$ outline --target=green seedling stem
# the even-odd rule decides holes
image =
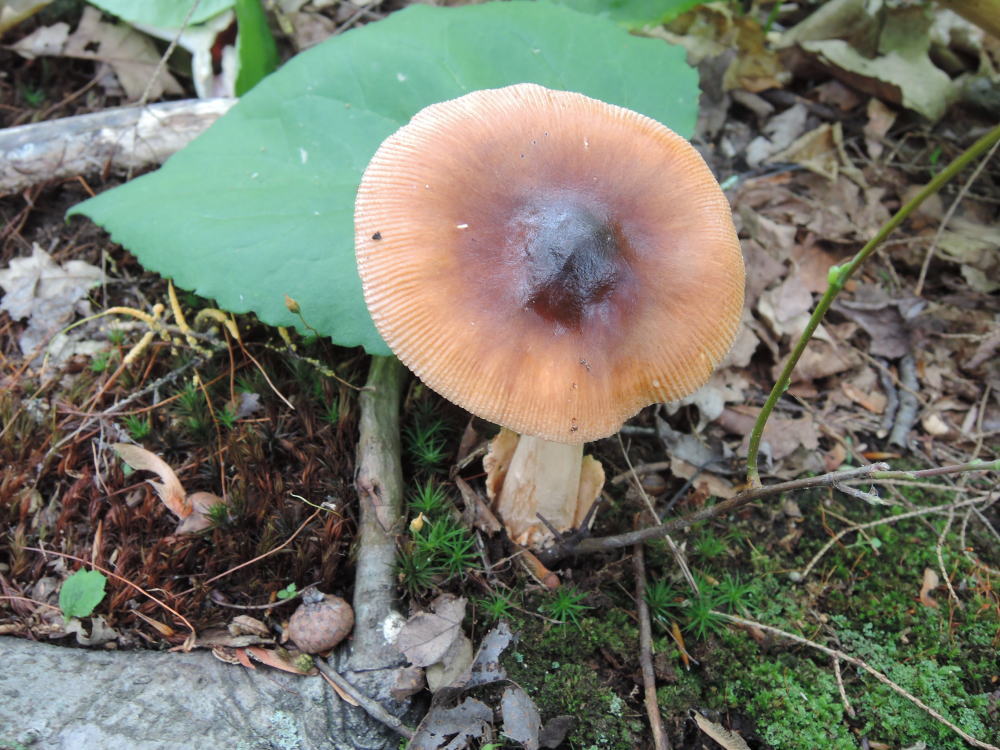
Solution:
[[[885,239],[914,211],[929,197],[937,192],[995,144],[1000,142],[1000,124],[978,140],[927,183],[923,189],[904,205],[883,225],[872,239],[846,264],[833,266],[828,273],[828,287],[813,312],[806,327],[796,344],[757,419],[750,435],[747,458],[747,480],[750,487],[756,488],[761,486],[758,463],[758,454],[764,428],[777,402],[789,387],[791,374],[823,317],[847,281]]]

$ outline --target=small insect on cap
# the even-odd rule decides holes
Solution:
[[[356,254],[366,301],[378,331],[392,350],[427,385],[468,411],[518,432],[560,442],[578,443],[614,434],[625,420],[650,403],[680,399],[702,385],[729,349],[737,331],[743,303],[744,265],[728,202],[705,162],[688,142],[649,117],[577,94],[521,84],[500,89],[479,91],[423,109],[381,145],[363,176],[355,207]]]

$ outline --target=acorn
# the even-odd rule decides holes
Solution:
[[[343,599],[337,596],[323,593],[313,587],[304,591],[302,595],[302,603],[291,616],[288,628],[288,635],[302,651],[313,654],[330,650],[346,637],[352,630],[354,622],[354,614],[350,605]]]

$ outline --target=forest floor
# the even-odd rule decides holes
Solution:
[[[64,219],[70,207],[123,181],[120,174],[87,174],[71,180],[44,182],[0,197],[0,271],[5,293],[0,319],[0,635],[125,651],[190,646],[190,632],[220,632],[247,614],[260,624],[265,644],[285,643],[288,619],[307,585],[351,599],[357,522],[355,475],[359,404],[369,356],[319,339],[287,340],[249,315],[238,315],[239,341],[220,331],[210,343],[154,339],[135,351],[147,328],[139,318],[120,311],[81,325],[60,352],[40,358],[52,318],[66,322],[112,309],[170,307],[168,285],[88,221]],[[651,650],[659,709],[675,748],[741,747],[719,729],[735,731],[750,748],[967,748],[956,728],[984,746],[1000,737],[1000,518],[996,473],[969,472],[882,482],[879,500],[827,486],[761,499],[673,534],[696,594],[666,540],[648,541],[642,563],[652,626]],[[593,537],[631,531],[651,503],[660,518],[699,511],[744,489],[747,434],[834,266],[850,258],[920,187],[998,121],[995,80],[948,105],[947,115],[932,120],[900,105],[910,86],[845,74],[776,44],[765,4],[742,16],[731,6],[712,4],[650,34],[682,41],[701,67],[703,95],[697,145],[722,181],[734,210],[748,271],[745,324],[729,357],[704,389],[679,404],[649,406],[615,436],[590,445],[609,478]],[[770,484],[881,461],[912,472],[1000,456],[1000,159],[971,166],[919,209],[847,284],[803,358],[766,431],[761,476]],[[644,702],[634,553],[631,547],[560,559],[550,580],[502,537],[467,524],[459,479],[481,492],[482,462],[462,460],[496,432],[411,379],[405,387],[401,418],[407,522],[421,519],[397,538],[399,596],[405,613],[425,612],[442,593],[465,599],[464,630],[475,645],[501,619],[519,636],[503,658],[509,678],[526,689],[544,719],[573,715],[564,748],[652,747]],[[77,25],[82,4],[61,1],[5,33],[0,58],[0,128],[120,107],[128,98],[100,60],[21,56],[9,46],[58,21]],[[118,443],[136,443],[166,463],[189,492],[210,492],[218,498],[197,534],[185,532],[149,482],[114,455]],[[1000,68],[1000,44],[995,38],[927,30],[933,60],[952,59],[952,80]],[[278,35],[284,55],[367,16],[299,3],[292,32]],[[112,572],[93,614],[67,620],[60,609],[61,582],[82,566]],[[103,279],[81,302],[68,295],[79,269]],[[178,304],[191,320],[215,303],[178,289]],[[238,651],[238,638],[221,635],[198,645]],[[810,15],[805,5],[777,19],[787,29]],[[892,681],[890,685],[828,650],[849,655]]]

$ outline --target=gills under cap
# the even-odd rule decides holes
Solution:
[[[726,354],[737,332],[743,304],[744,268],[729,204],[705,162],[687,141],[647,116],[577,94],[523,84],[477,92],[427,107],[382,144],[363,175],[355,207],[356,254],[365,297],[375,325],[390,348],[425,384],[470,412],[519,432],[567,444],[609,436],[646,404],[682,398],[701,386]]]

